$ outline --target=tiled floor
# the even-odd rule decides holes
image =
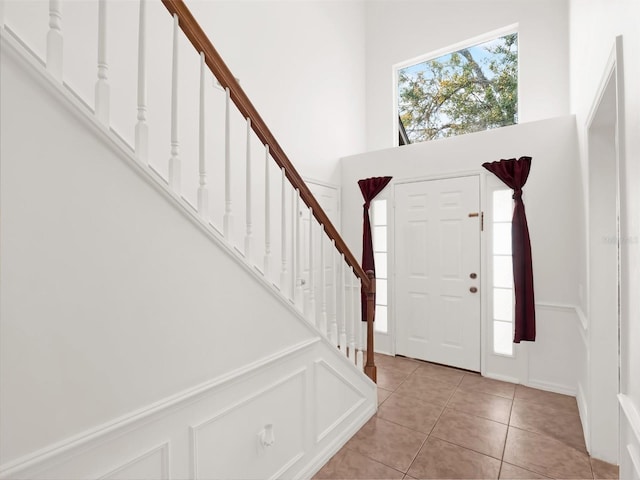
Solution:
[[[590,458],[586,451],[575,398],[485,378],[476,374],[419,361],[377,354],[379,411],[316,475],[315,479],[612,479],[619,477],[617,467]]]

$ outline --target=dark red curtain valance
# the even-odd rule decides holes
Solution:
[[[372,177],[365,179],[359,180],[358,184],[362,193],[365,202],[363,206],[363,236],[362,259],[362,267],[365,272],[369,270],[375,271],[375,267],[372,237],[369,213],[370,202],[385,188],[387,184],[391,181],[392,177]],[[362,302],[361,317],[362,321],[366,322],[366,293],[361,288],[361,298]]]
[[[515,295],[515,324],[514,343],[520,343],[520,341],[535,341],[536,334],[535,311],[532,260],[530,238],[522,196],[522,189],[526,182],[529,174],[531,163],[531,157],[523,156],[523,157],[484,163],[482,166],[494,174],[509,187],[513,189],[514,208],[512,223],[512,246],[513,268]]]

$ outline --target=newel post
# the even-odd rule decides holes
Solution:
[[[364,369],[366,375],[375,383],[377,383],[377,367],[375,366],[374,355],[374,328],[375,306],[375,297],[376,285],[375,274],[371,269],[366,272],[369,279],[369,287],[366,293],[366,309],[367,331],[367,344],[366,351],[367,355],[366,362]]]

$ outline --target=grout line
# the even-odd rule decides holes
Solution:
[[[506,449],[507,442],[509,434],[509,430],[511,427],[511,416],[513,412],[513,408],[515,400],[515,388],[514,391],[514,396],[511,401],[511,405],[507,424],[507,431],[505,435],[505,439],[502,452],[501,461],[498,478],[500,478],[500,474],[502,473],[502,470],[504,462],[504,456]]]

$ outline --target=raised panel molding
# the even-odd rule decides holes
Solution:
[[[117,437],[140,428],[148,421],[167,415],[175,409],[205,395],[210,394],[221,388],[234,384],[251,375],[263,371],[267,368],[284,361],[309,349],[321,341],[317,338],[313,338],[291,346],[257,361],[187,390],[83,432],[8,463],[0,466],[0,478],[13,478],[17,476],[28,479],[35,472],[46,471],[48,466],[64,461],[75,456],[78,452],[88,449],[95,448]]]
[[[160,480],[168,480],[170,477],[169,470],[169,453],[170,443],[168,441],[158,446],[153,448],[138,456],[133,458],[99,478],[99,480],[114,480],[118,479],[135,480],[149,480],[158,478]],[[154,456],[158,456],[155,466],[160,473],[159,477],[150,472],[132,472],[136,467],[140,467],[144,462],[153,458]]]
[[[619,402],[624,413],[631,430],[635,437],[635,441],[640,445],[640,414],[636,408],[631,398],[627,395],[623,394],[618,395]]]
[[[191,478],[198,479],[203,475],[207,478],[229,478],[230,472],[219,471],[202,473],[204,459],[201,450],[209,449],[212,456],[224,456],[223,462],[235,462],[236,466],[235,475],[241,474],[241,479],[265,478],[264,470],[254,476],[249,472],[240,473],[239,469],[249,463],[262,463],[263,468],[271,468],[273,472],[267,478],[277,478],[281,476],[304,456],[305,418],[309,414],[306,410],[306,383],[307,367],[305,366],[263,388],[252,394],[244,397],[205,420],[189,428],[190,436]],[[266,457],[277,452],[281,442],[282,426],[294,424],[298,429],[298,441],[292,441],[290,437],[284,439],[292,443],[296,450],[292,452],[284,452],[286,459],[276,466],[268,464],[274,462]],[[239,442],[239,447],[244,447],[244,452],[239,448],[236,452],[217,449],[226,439],[218,436],[221,432],[231,444],[238,435],[247,435],[246,439]],[[272,446],[262,446],[259,435],[261,428],[272,423],[275,441]],[[233,422],[234,427],[224,425],[224,420],[229,419],[238,414],[240,409],[244,410],[242,420]],[[245,426],[253,419],[255,432],[242,432],[243,422]],[[296,413],[292,408],[292,404],[298,404],[300,417],[297,422],[292,418]],[[215,468],[225,469],[222,465],[209,462]],[[215,425],[218,429],[214,432],[209,428]],[[251,411],[252,405],[256,410],[259,406],[259,411]],[[252,450],[249,446],[250,442],[255,446]],[[253,452],[253,458],[247,458]],[[205,438],[207,434],[211,434],[209,438]],[[279,417],[282,421],[276,422]]]
[[[577,376],[578,364],[575,359],[581,343],[577,338],[581,329],[580,322],[575,305],[540,301],[535,304],[537,316],[538,329],[538,336],[535,343],[528,345],[528,374],[525,384],[531,387],[571,396],[577,396]],[[547,351],[554,352],[555,356],[550,358]]]
[[[355,388],[349,380],[337,370],[325,361],[321,359],[315,361],[314,366],[314,392],[313,397],[314,401],[315,419],[314,425],[315,429],[315,442],[319,443],[339,426],[355,411],[362,406],[366,399],[362,392]],[[334,390],[328,385],[321,385],[322,372],[326,372],[329,375],[324,377],[329,381],[335,380],[347,387],[347,392],[353,393],[351,404],[345,401],[346,405],[338,405],[337,412],[327,415],[333,417],[333,421],[325,422],[329,425],[320,425],[321,421],[319,417],[326,406],[326,402],[322,401],[321,392],[328,391],[333,392]]]
[[[626,453],[628,455],[630,463],[629,467],[633,468],[634,472],[625,471],[626,478],[640,479],[640,415],[633,401],[628,395],[622,394],[618,394],[618,398],[621,409],[624,415],[621,415],[621,423],[625,424],[621,431],[627,431],[627,434],[621,437],[622,440],[621,449],[625,447]],[[621,458],[621,474],[623,474],[622,468],[623,466],[623,458]],[[633,477],[628,476],[633,472]]]

